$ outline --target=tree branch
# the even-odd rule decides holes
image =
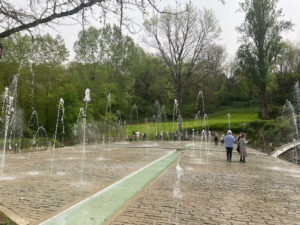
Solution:
[[[0,38],[4,38],[9,36],[15,33],[19,32],[23,30],[27,30],[40,24],[44,24],[56,19],[64,17],[73,15],[85,8],[90,7],[97,3],[101,3],[105,1],[106,0],[89,0],[89,1],[85,3],[83,1],[81,4],[74,8],[70,10],[64,11],[60,13],[58,13],[54,12],[54,13],[44,18],[34,20],[34,21],[27,23],[22,23],[21,25],[11,29],[9,29],[1,33],[0,34]]]

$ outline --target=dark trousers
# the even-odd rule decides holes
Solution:
[[[233,148],[229,147],[226,147],[227,155],[227,161],[231,162]]]

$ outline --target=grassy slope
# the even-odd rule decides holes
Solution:
[[[12,221],[2,213],[0,211],[0,225],[15,225],[17,224]]]
[[[215,113],[208,116],[210,130],[225,131],[228,127],[228,113],[230,113],[230,119],[231,129],[237,131],[243,129],[243,124],[246,123],[246,127],[249,122],[259,119],[258,118],[258,108],[254,107],[249,108],[241,108],[223,109]],[[150,132],[150,139],[156,130],[159,132],[161,130],[165,131],[167,130],[170,132],[175,131],[177,127],[176,122],[173,126],[173,122],[168,122],[164,123],[147,123],[140,124],[128,125],[128,134],[131,135],[133,131],[139,130],[141,134],[144,130],[148,135]],[[196,130],[201,130],[203,126],[203,119],[196,120],[191,120],[183,121],[183,129],[189,129],[196,128]]]

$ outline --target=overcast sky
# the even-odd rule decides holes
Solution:
[[[238,37],[239,36],[235,29],[238,26],[242,23],[244,17],[243,13],[237,12],[239,7],[238,3],[242,0],[224,0],[226,1],[225,5],[221,4],[218,0],[191,0],[195,5],[199,7],[205,7],[213,10],[221,28],[222,32],[220,40],[217,42],[225,46],[227,53],[229,59],[233,58],[238,47],[239,46]],[[293,31],[284,34],[284,38],[300,44],[300,0],[279,0],[279,7],[283,9],[283,11],[286,20],[291,20],[294,24]],[[62,25],[56,27],[56,32],[60,34],[65,40],[68,49],[70,53],[70,60],[74,59],[73,45],[77,38],[78,32],[83,28],[79,25],[70,25],[70,24],[66,26]],[[143,33],[142,31],[135,35],[131,35],[140,45],[144,46],[142,39]],[[168,0],[160,1],[161,7],[165,5],[176,5],[176,0]],[[135,17],[134,20],[142,22],[142,19],[140,13],[130,12],[130,17]],[[99,22],[95,20],[91,24],[99,28],[104,25]],[[183,4],[189,0],[179,0],[180,4],[185,5]],[[55,33],[52,29],[51,34]]]

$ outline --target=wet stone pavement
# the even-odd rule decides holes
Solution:
[[[124,208],[107,224],[114,225],[140,225],[151,224],[155,225],[176,224],[188,225],[215,224],[254,224],[261,225],[265,224],[288,225],[300,224],[300,167],[262,154],[250,148],[246,163],[239,162],[239,156],[234,152],[232,163],[226,162],[225,150],[220,146],[210,146],[211,151],[200,150],[197,144],[181,156],[179,164],[183,169],[184,174],[180,181],[180,189],[182,196],[177,202],[173,195],[173,187],[177,180],[175,165],[170,167],[150,185]]]
[[[86,147],[86,153],[84,162],[83,178],[81,182],[81,160],[83,155],[81,146],[59,148],[55,150],[52,177],[50,177],[51,171],[52,151],[43,151],[20,154],[10,154],[6,156],[4,172],[0,184],[0,206],[9,210],[26,220],[30,224],[37,224],[57,214],[98,191],[156,160],[171,151],[173,151],[173,147],[168,144],[143,142],[133,143],[124,142],[98,146],[94,145]],[[183,143],[173,143],[175,148]]]

